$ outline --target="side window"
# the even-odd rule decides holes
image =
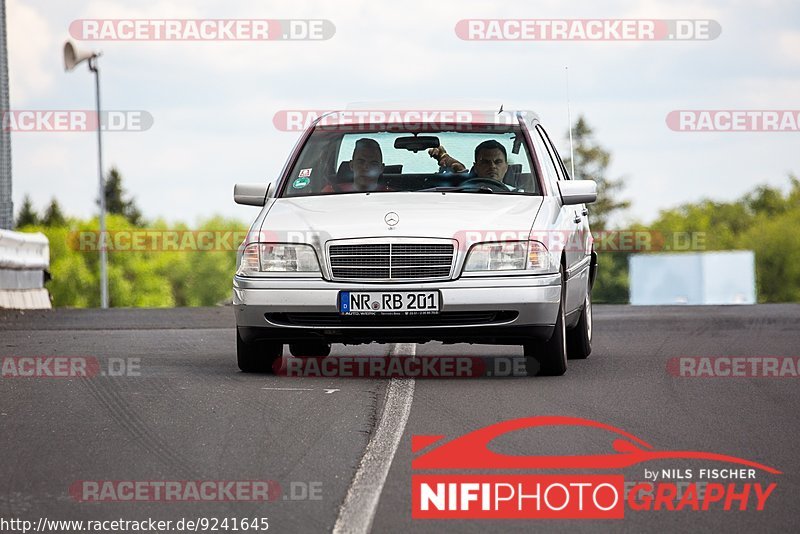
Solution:
[[[548,152],[557,170],[560,180],[569,180],[570,177],[558,153],[546,132],[539,124],[536,128],[542,138],[548,149]]]
[[[560,178],[549,152],[541,136],[533,132],[532,133],[531,138],[533,143],[536,154],[535,154],[544,174],[544,178],[551,184],[550,188],[555,187],[557,182]]]

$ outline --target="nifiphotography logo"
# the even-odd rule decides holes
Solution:
[[[412,460],[412,518],[417,519],[624,519],[626,507],[633,511],[763,511],[777,484],[769,481],[756,481],[758,476],[781,475],[779,470],[745,459],[711,452],[659,450],[632,434],[606,424],[582,418],[561,416],[537,416],[496,423],[448,441],[442,435],[412,436],[413,453],[421,453]],[[599,454],[573,455],[509,455],[496,452],[489,446],[494,439],[519,430],[544,431],[560,427],[588,433],[605,433],[612,439],[612,450]],[[621,470],[631,470],[650,462],[656,463],[660,468],[643,469],[641,480],[626,480]],[[518,474],[522,470],[535,470],[536,474]],[[669,468],[661,468],[666,462],[671,464]],[[460,472],[482,472],[478,474],[465,474]]]

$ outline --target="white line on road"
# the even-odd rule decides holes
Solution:
[[[366,533],[370,530],[385,481],[406,425],[412,404],[415,382],[413,378],[407,379],[392,379],[387,389],[384,406],[373,434],[366,448],[341,507],[336,521],[332,530],[334,534]],[[389,353],[394,356],[403,355],[414,358],[416,348],[416,344],[396,344]]]
[[[271,387],[263,387],[262,390],[286,391],[312,391],[315,389],[311,388],[293,388]]]

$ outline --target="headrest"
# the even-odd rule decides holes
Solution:
[[[348,159],[340,163],[334,182],[335,183],[344,183],[353,181],[353,172],[350,168]],[[402,172],[403,164],[395,164],[393,165],[386,165],[384,169],[384,174],[399,174]]]
[[[502,180],[506,184],[517,187],[517,179],[518,175],[522,173],[522,164],[509,164],[506,173]]]
[[[337,183],[352,182],[353,178],[353,173],[349,166],[349,160],[345,160],[340,163],[335,179],[336,184]]]

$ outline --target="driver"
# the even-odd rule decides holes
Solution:
[[[353,172],[354,179],[352,183],[342,183],[335,186],[331,184],[326,185],[322,192],[326,193],[333,192],[380,191],[389,190],[385,187],[379,187],[378,182],[384,171],[385,166],[383,162],[381,147],[376,140],[369,138],[362,138],[356,141],[349,167]]]
[[[473,168],[469,173],[476,177],[481,178],[489,178],[502,182],[503,179],[508,169],[507,154],[505,147],[496,140],[486,140],[478,145],[475,149]],[[437,161],[441,167],[448,168],[455,172],[462,172],[467,169],[463,164],[448,154],[443,146],[439,146],[428,150],[429,155]]]

